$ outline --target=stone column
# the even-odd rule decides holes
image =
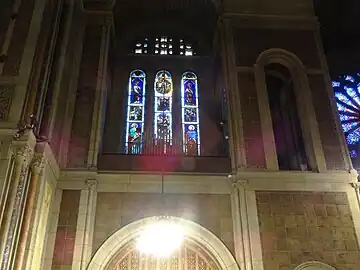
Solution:
[[[77,227],[73,260],[72,270],[85,270],[91,258],[92,252],[92,244],[94,228],[97,197],[97,193],[96,189],[97,185],[97,181],[94,179],[87,179],[86,182],[86,186],[87,188],[81,191]]]
[[[245,148],[243,130],[243,125],[241,115],[241,109],[239,91],[237,84],[237,78],[235,58],[234,43],[229,21],[225,19],[221,26],[221,35],[220,39],[222,51],[222,56],[223,66],[222,64],[228,103],[228,126],[230,135],[229,140],[230,155],[232,160],[232,169],[236,170],[240,167],[246,167]]]
[[[234,229],[234,234],[235,254],[241,270],[263,270],[263,265],[261,251],[260,237],[257,213],[255,193],[253,190],[249,189],[248,181],[241,180],[233,183],[232,198],[232,209]]]
[[[62,197],[62,192],[64,192],[60,189],[56,189],[54,194],[54,198],[52,201],[50,217],[50,223],[49,227],[47,231],[47,240],[45,244],[45,250],[44,255],[43,268],[41,269],[51,269],[52,265],[55,243],[57,232],[58,222]]]
[[[31,254],[32,252],[31,241],[32,237],[36,232],[37,226],[35,218],[36,210],[37,203],[36,202],[39,197],[41,181],[41,175],[43,171],[45,160],[43,156],[39,155],[34,158],[32,166],[32,170],[31,175],[26,201],[23,218],[23,223],[21,229],[19,238],[19,242],[15,256],[15,269],[23,269],[26,262],[26,255]]]
[[[112,18],[107,17],[102,28],[102,38],[100,50],[99,64],[98,68],[97,81],[93,113],[92,126],[88,156],[88,167],[96,167],[101,137],[101,130],[103,115],[103,108],[105,101],[106,85],[108,66],[109,45],[110,41],[111,27]]]
[[[1,226],[0,232],[1,246],[1,261],[0,270],[13,269],[14,258],[14,254],[17,246],[19,234],[19,229],[22,223],[24,207],[26,199],[29,181],[28,175],[29,167],[29,162],[32,158],[35,141],[35,139],[32,132],[27,132],[25,135],[23,140],[19,141],[14,141],[13,145],[16,150],[16,154],[14,155],[15,161],[13,172],[12,172],[10,185],[5,207],[4,216]]]

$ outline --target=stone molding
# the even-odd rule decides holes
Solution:
[[[214,261],[218,263],[221,269],[234,270],[241,270],[233,256],[220,239],[207,229],[194,222],[176,217],[172,217],[172,219],[185,229],[185,237],[198,243],[204,247],[207,252],[213,257]],[[138,220],[120,229],[107,239],[103,245],[99,248],[93,257],[87,268],[89,270],[101,270],[106,269],[106,267],[111,260],[118,252],[123,247],[131,241],[137,238],[144,227],[153,222],[155,217],[151,217]]]
[[[294,269],[295,270],[336,270],[336,269],[326,264],[320,262],[314,261],[309,261],[311,262],[306,262],[301,264]]]
[[[260,53],[256,61],[255,68],[256,87],[257,91],[260,115],[260,119],[263,135],[266,165],[268,169],[278,170],[278,166],[275,142],[269,105],[264,67],[268,64],[276,63],[282,65],[288,69],[294,82],[294,91],[299,115],[303,129],[302,131],[306,148],[306,153],[310,164],[313,169],[322,172],[326,171],[326,163],[321,141],[320,134],[311,95],[311,91],[304,66],[300,59],[294,54],[283,49],[273,48]],[[303,104],[307,104],[305,109]]]

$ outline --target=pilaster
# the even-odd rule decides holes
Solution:
[[[15,126],[20,120],[21,118],[22,109],[18,109],[23,107],[27,92],[27,88],[36,47],[39,33],[40,33],[41,23],[42,18],[45,7],[47,0],[36,0],[34,6],[33,11],[27,11],[32,13],[32,17],[29,28],[29,31],[25,33],[26,39],[24,50],[21,58],[21,62],[18,73],[18,76],[13,77],[13,82],[15,83],[14,90],[13,94],[12,94],[10,110],[7,119],[10,123],[8,123]],[[21,1],[16,1],[19,6]],[[22,0],[24,3],[27,1]]]
[[[262,270],[263,266],[260,237],[257,213],[255,191],[250,189],[247,181],[241,180],[233,183],[232,198],[232,208],[234,231],[235,255],[241,269],[250,270]]]
[[[97,183],[96,179],[88,179],[84,182],[86,183],[86,188],[81,191],[77,226],[75,244],[74,254],[73,259],[72,270],[85,270],[87,266],[90,261],[92,252],[92,243],[94,230],[97,195]]]
[[[31,130],[25,130],[23,135],[18,140],[14,140],[12,143],[14,167],[10,176],[10,184],[8,192],[5,197],[5,209],[0,231],[1,241],[1,264],[0,269],[13,269],[14,257],[17,248],[19,237],[19,232],[22,224],[24,211],[29,184],[29,166],[34,152],[35,142],[36,144],[35,138]]]
[[[55,192],[54,198],[52,201],[50,217],[50,223],[47,232],[47,240],[45,245],[46,247],[44,255],[43,269],[51,269],[52,267],[53,256],[54,250],[57,231],[58,221],[60,212],[60,208],[62,197],[62,190],[60,189],[56,189]]]
[[[103,115],[103,107],[106,105],[104,104],[105,92],[107,91],[106,87],[108,67],[108,60],[110,39],[111,33],[112,21],[111,17],[106,17],[104,24],[102,27],[102,36],[98,69],[96,91],[93,111],[92,126],[90,138],[90,142],[88,154],[88,162],[87,160],[88,167],[96,167],[97,163],[97,159],[100,145],[101,135],[101,130]]]
[[[36,236],[37,225],[37,221],[36,215],[39,210],[38,207],[38,203],[40,198],[39,193],[43,193],[43,189],[39,188],[42,186],[42,181],[43,171],[45,163],[45,158],[41,155],[35,155],[35,156],[32,162],[31,171],[31,175],[29,179],[29,184],[26,201],[24,208],[23,221],[19,237],[19,242],[15,256],[15,265],[14,269],[27,269],[23,267],[26,265],[26,260],[32,257],[34,245],[31,245],[31,239]]]
[[[223,18],[220,25],[221,29],[221,40],[223,67],[228,104],[229,133],[230,133],[229,143],[230,147],[230,153],[232,161],[232,169],[236,170],[240,167],[245,167],[246,165],[245,150],[241,112],[240,103],[240,99],[237,82],[234,45],[232,33],[230,26],[230,21]]]

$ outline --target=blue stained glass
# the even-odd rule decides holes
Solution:
[[[183,137],[183,143],[184,145],[183,150],[185,154],[192,155],[200,155],[200,136],[199,119],[198,96],[198,88],[197,77],[194,73],[190,72],[186,72],[182,75],[181,94],[182,115]]]
[[[344,132],[346,137],[346,141],[348,145],[357,145],[360,141],[360,73],[352,75],[346,75],[337,77],[332,83],[335,93],[339,115],[342,126]],[[358,153],[353,147],[349,152],[352,158],[358,158]]]
[[[353,116],[340,114],[340,118],[341,122],[346,121],[353,120],[357,120],[358,118],[357,116]]]
[[[357,152],[354,150],[350,150],[349,153],[352,159],[353,158],[357,158],[358,156]]]
[[[335,97],[346,104],[355,108],[358,109],[358,106],[355,105],[356,103],[352,101],[347,97],[343,94],[338,92],[336,94],[335,92]]]
[[[171,76],[169,72],[162,70],[157,73],[155,77],[154,88],[154,136],[157,141],[161,141],[171,145],[172,143],[172,104],[173,84]],[[166,151],[166,148],[163,149]]]
[[[359,125],[359,123],[357,122],[352,122],[350,123],[344,123],[342,124],[343,130],[344,132],[348,132],[349,131],[355,127]]]
[[[340,82],[334,81],[332,83],[333,88],[334,87],[339,87],[340,86]]]
[[[347,135],[346,138],[348,144],[351,145],[357,144],[360,140],[360,134],[358,130],[356,130],[352,132]]]
[[[355,82],[355,81],[354,77],[347,75],[345,76],[345,80],[353,82]]]
[[[143,96],[144,78],[141,78],[137,77],[131,80],[130,94],[130,98],[129,103],[132,104],[143,104],[144,101]]]
[[[338,103],[337,102],[337,107],[340,112],[351,113],[356,113],[356,110],[351,110],[343,105]]]
[[[196,84],[196,80],[192,79],[188,79],[190,80],[184,80],[183,85],[184,83],[184,87],[183,100],[183,104],[187,106],[197,106]]]
[[[359,107],[360,105],[360,99],[357,92],[352,88],[347,87],[345,86],[344,88],[349,96],[356,102],[356,106]]]
[[[128,102],[127,107],[126,126],[125,149],[125,153],[130,154],[142,154],[143,137],[144,127],[145,105],[145,97],[146,77],[144,72],[140,70],[136,70],[130,73],[128,87]]]

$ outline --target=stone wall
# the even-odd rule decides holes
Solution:
[[[68,190],[63,190],[62,197],[56,235],[54,251],[53,254],[52,269],[57,270],[70,270],[72,266],[77,224],[79,206],[80,198],[80,191]]]
[[[165,195],[145,193],[98,193],[94,235],[93,241],[93,253],[97,250],[106,239],[123,226],[142,218],[164,214],[181,217],[198,223],[208,229],[223,241],[230,251],[234,253],[233,232],[230,199],[229,195],[191,194],[173,194]]]
[[[334,116],[330,100],[325,97],[329,97],[329,92],[327,91],[327,87],[325,83],[325,79],[323,75],[309,75],[309,82],[312,93],[313,100],[315,111],[320,133],[322,145],[328,170],[345,170],[345,165],[343,157],[341,154],[342,153],[341,144],[335,122]],[[335,117],[339,117],[337,114]]]
[[[71,136],[69,145],[68,160],[68,167],[87,167],[87,158],[90,140],[95,94],[97,85],[97,81],[99,62],[102,31],[102,27],[99,25],[87,25],[85,31],[83,53],[80,68],[80,72],[78,80],[78,87],[76,96],[74,116],[72,121]]]
[[[253,73],[238,73],[238,78],[241,107],[244,130],[244,137],[247,167],[252,168],[266,168],[265,156],[262,131],[260,119],[259,108],[256,91],[255,78]]]
[[[320,261],[328,264],[340,270],[354,270],[359,268],[358,264],[360,260],[360,252],[355,233],[354,226],[346,193],[314,192],[272,192],[258,191],[256,194],[262,250],[265,270],[288,270],[293,269],[298,265],[307,261]]]
[[[32,13],[35,2],[35,0],[27,0],[25,1],[21,1],[21,4],[17,14],[13,14],[14,25],[13,34],[11,38],[10,45],[9,49],[5,58],[2,76],[15,76],[19,75],[20,66],[23,54],[31,20],[32,18]]]

